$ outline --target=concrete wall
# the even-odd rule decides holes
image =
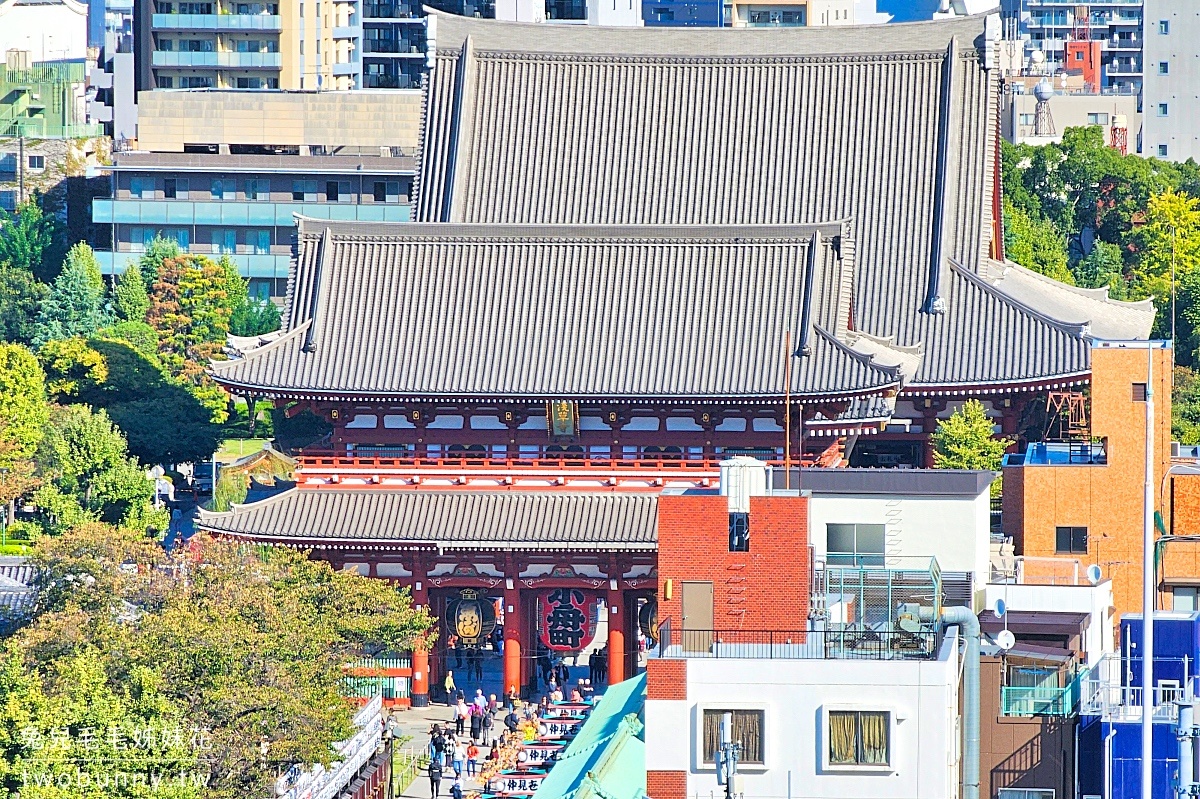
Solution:
[[[1091,413],[1093,437],[1107,440],[1107,463],[1103,465],[1029,465],[1004,468],[1004,530],[1013,537],[1017,554],[1043,557],[1062,556],[1056,552],[1055,530],[1056,526],[1083,526],[1088,528],[1088,552],[1068,555],[1086,564],[1099,564],[1105,577],[1112,578],[1117,615],[1140,610],[1142,583],[1143,497],[1145,444],[1144,403],[1132,400],[1132,385],[1147,381],[1148,352],[1145,346],[1110,345],[1092,349]],[[1160,485],[1170,456],[1171,401],[1170,391],[1172,351],[1168,349],[1150,349],[1154,362],[1155,442],[1154,486]]]
[[[1003,683],[1003,663],[1000,657],[983,657],[981,664],[981,797],[998,797],[1000,790],[1008,788],[1039,789],[1052,789],[1056,798],[1071,799],[1074,795],[1074,732],[1077,718],[1045,716],[1025,717],[1008,717],[1001,715],[1001,687]]]
[[[1056,94],[1048,101],[1056,132],[1054,136],[1035,136],[1033,121],[1036,109],[1036,98],[1031,94],[1007,95],[1004,100],[1006,106],[1002,115],[1002,135],[1010,142],[1036,145],[1061,141],[1063,132],[1070,127],[1090,126],[1089,114],[1107,114],[1108,124],[1101,124],[1106,142],[1111,142],[1113,122],[1116,115],[1125,115],[1128,134],[1128,152],[1135,152],[1142,129],[1142,119],[1138,111],[1138,98],[1132,95]]]
[[[157,152],[183,152],[185,144],[306,145],[377,147],[398,147],[414,153],[418,145],[422,96],[419,90],[384,90],[347,92],[189,91],[140,92],[139,97],[139,149]]]
[[[990,526],[990,494],[985,491],[975,498],[860,495],[823,495],[815,492],[809,500],[809,522],[810,538],[816,557],[826,556],[827,525],[833,523],[886,524],[886,555],[892,556],[936,557],[942,570],[972,572],[977,590],[989,580]]]
[[[45,3],[8,1],[0,5],[0,55],[13,48],[28,52],[30,62],[83,59],[87,57],[87,4],[76,0],[61,0]]]
[[[686,661],[686,698],[655,698],[673,695],[652,684],[669,676],[650,670],[646,711],[646,761],[651,799],[721,796],[713,767],[700,763],[704,708],[763,709],[765,716],[763,765],[739,765],[744,796],[809,799],[941,799],[957,796],[959,775],[958,704],[958,638],[948,637],[937,661],[791,660],[690,659]],[[832,709],[885,710],[891,712],[891,762],[888,767],[839,769],[824,766],[828,744],[825,713]]]
[[[1182,162],[1190,158],[1200,158],[1200,133],[1195,124],[1200,107],[1200,6],[1192,0],[1145,0],[1143,12],[1144,25],[1143,66],[1143,106],[1144,118],[1142,155]],[[1161,62],[1168,63],[1168,75],[1161,75],[1158,68]],[[1169,33],[1160,33],[1161,21],[1169,22]],[[1165,115],[1159,115],[1162,103],[1167,106]],[[1165,157],[1160,151],[1160,146],[1167,147]]]
[[[1114,632],[1116,620],[1114,616],[1112,584],[1110,580],[1104,580],[1094,587],[1085,582],[1081,585],[1036,585],[988,584],[986,588],[985,608],[994,608],[997,599],[1003,599],[1009,612],[1088,613],[1091,618],[1082,643],[1086,663],[1094,663],[1106,653],[1114,651]],[[1082,565],[1079,578],[1083,580]]]

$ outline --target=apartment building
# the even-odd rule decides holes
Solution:
[[[1142,151],[1144,155],[1177,161],[1200,157],[1200,134],[1195,127],[1195,115],[1200,108],[1200,5],[1179,0],[1146,0],[1144,56],[1146,68],[1143,84],[1143,124]]]
[[[333,220],[387,222],[408,221],[421,105],[419,90],[348,92],[200,91],[142,93],[138,150],[114,153],[109,196],[92,201],[97,254],[105,274],[120,273],[156,235],[172,238],[187,252],[234,259],[256,297],[283,296],[298,216]]]
[[[280,89],[333,90],[418,87],[425,63],[426,33],[419,3],[402,0],[355,0],[351,3],[322,0],[136,0],[134,13],[137,48],[137,90],[164,89]]]

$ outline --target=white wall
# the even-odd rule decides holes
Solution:
[[[1113,594],[1111,580],[1104,580],[1095,586],[1087,585],[1043,585],[987,584],[986,589],[986,608],[994,608],[997,599],[1003,599],[1008,610],[1015,611],[1057,613],[1090,613],[1089,625],[1082,641],[1088,664],[1094,663],[1104,654],[1114,650]]]
[[[1193,0],[1145,0],[1143,11],[1143,136],[1142,156],[1159,157],[1159,145],[1167,145],[1167,160],[1184,161],[1189,157],[1200,158],[1200,131],[1195,124],[1196,116],[1200,109],[1200,5]],[[1169,63],[1169,74],[1164,76],[1159,74],[1159,62]],[[1160,21],[1169,21],[1169,34],[1160,34]],[[1167,104],[1167,116],[1159,117],[1159,106],[1162,102]]]
[[[646,702],[646,769],[688,772],[687,796],[706,798],[723,794],[712,767],[698,767],[703,708],[765,709],[764,765],[739,767],[744,799],[783,799],[789,795],[795,799],[951,799],[957,795],[959,775],[958,696],[959,665],[957,637],[948,636],[937,661],[791,660],[688,659],[688,700]],[[863,772],[829,770],[823,764],[827,743],[823,711],[830,709],[886,710],[892,713],[891,764],[887,769]]]
[[[71,59],[84,59],[87,55],[87,5],[76,0],[61,0],[55,3],[35,4],[23,4],[15,0],[8,0],[0,5],[0,58],[11,49],[28,51],[30,62]]]
[[[830,494],[813,494],[809,506],[809,534],[816,556],[822,558],[826,555],[826,525],[830,523],[886,524],[886,554],[890,556],[936,557],[942,571],[971,571],[977,591],[990,579],[990,497],[986,490],[976,498],[958,496],[930,497]]]

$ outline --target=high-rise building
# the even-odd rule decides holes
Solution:
[[[1200,7],[1192,0],[1146,0],[1144,10],[1144,55],[1142,151],[1144,155],[1179,161],[1194,158],[1200,159],[1200,134],[1195,125],[1196,114],[1200,109]]]
[[[350,3],[321,0],[136,0],[137,90],[196,88],[237,89],[307,89],[416,88],[425,62],[425,26],[419,3],[409,0],[354,0]]]

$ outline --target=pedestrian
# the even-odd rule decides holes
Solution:
[[[562,689],[555,685],[550,694],[549,700],[553,703],[560,703],[564,701]]]
[[[494,742],[487,756],[487,760],[491,761],[495,761],[499,759],[499,755],[498,744]]]
[[[452,764],[452,768],[456,778],[460,778],[463,772],[466,758],[466,748],[460,740],[455,745]]]
[[[476,694],[473,700],[473,703],[482,710],[486,708],[488,701],[484,695],[482,689],[477,689]]]
[[[434,725],[430,733],[431,738],[429,748],[429,754],[431,762],[437,762],[440,766],[444,762],[446,745],[446,740],[442,732],[440,725]]]
[[[594,682],[597,678],[597,656],[598,650],[593,650],[588,659],[589,677],[587,678]]]
[[[467,756],[467,772],[468,776],[476,776],[478,767],[478,760],[479,752],[478,748],[473,741],[467,748],[466,754]]]
[[[453,670],[448,670],[444,683],[448,706],[452,705],[456,687],[453,675]]]
[[[428,767],[428,773],[430,784],[431,795],[432,799],[439,799],[440,785],[442,777],[442,769],[440,759],[435,758],[430,760]]]
[[[584,683],[583,693],[585,700],[590,702],[594,697],[594,690],[591,679],[587,679]]]
[[[493,729],[498,710],[495,704],[493,694],[492,702],[486,710],[484,715],[482,729],[483,737],[482,742],[484,746],[488,746],[493,737]]]
[[[459,694],[459,698],[455,710],[455,730],[456,736],[461,736],[465,734],[465,727],[467,719],[469,715],[469,709],[461,694]]]
[[[515,685],[510,685],[510,687],[507,696],[507,708],[511,710],[515,707],[515,703],[520,698]]]
[[[461,777],[456,777],[452,785],[450,792],[451,799],[463,799],[463,785]]]
[[[560,675],[559,683],[562,687],[567,685],[570,677],[570,671],[568,666],[564,659],[559,665]]]
[[[519,727],[519,719],[514,705],[514,707],[505,718],[504,723],[505,727],[511,732],[516,732]]]
[[[470,730],[470,735],[473,742],[481,739],[484,713],[486,712],[481,706],[474,704],[469,706]]]

